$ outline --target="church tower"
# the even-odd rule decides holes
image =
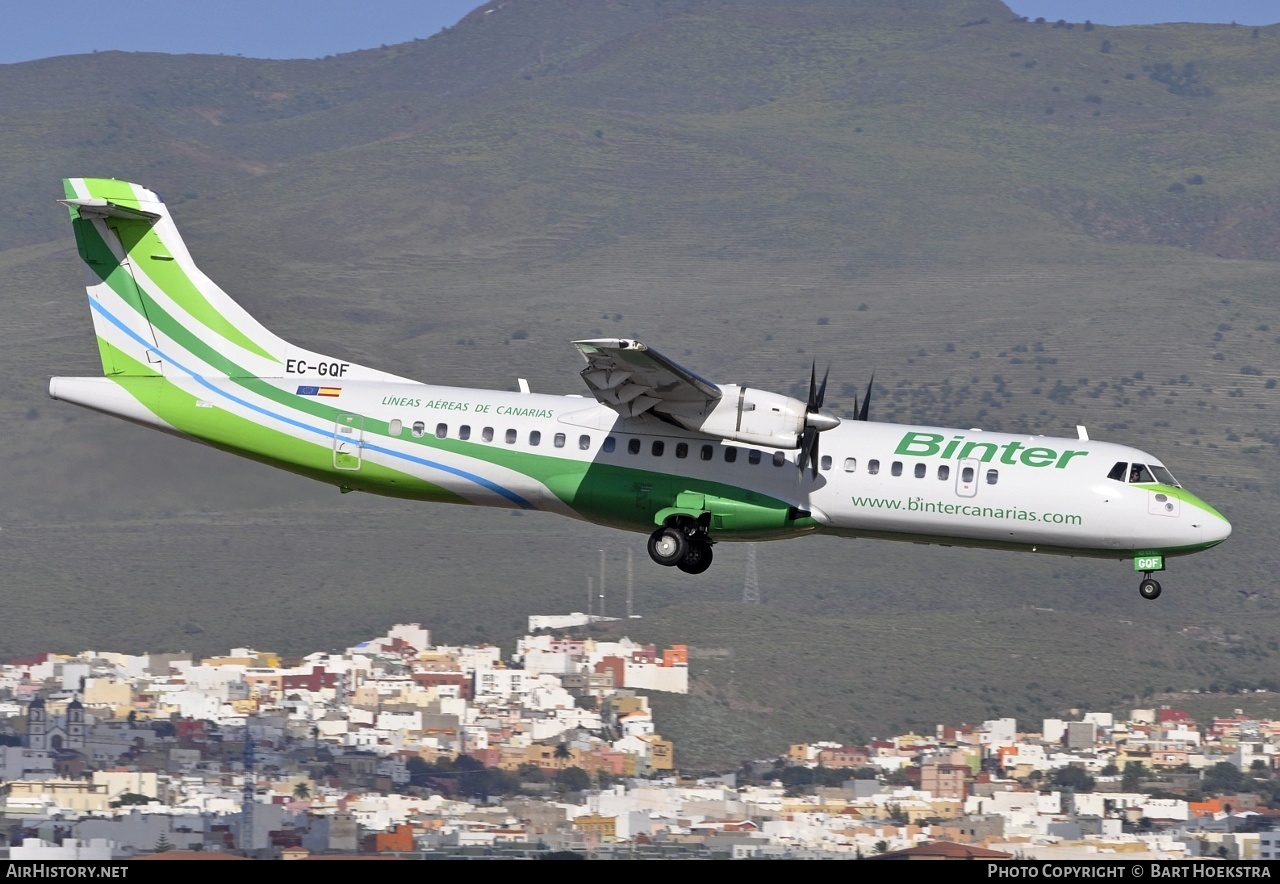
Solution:
[[[39,751],[47,751],[48,747],[47,740],[48,724],[45,703],[42,696],[37,696],[28,707],[27,726],[28,748]]]
[[[66,719],[67,740],[66,748],[79,751],[83,751],[85,744],[85,727],[84,708],[78,696],[67,706]]]

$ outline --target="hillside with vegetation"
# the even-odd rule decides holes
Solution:
[[[1280,357],[1280,27],[1173,25],[1123,28],[1023,20],[989,0],[904,4],[882,0],[511,0],[489,4],[433,38],[305,62],[105,52],[0,67],[0,179],[11,211],[1,217],[0,411],[7,428],[0,545],[6,572],[0,654],[98,649],[217,651],[244,644],[296,653],[342,645],[394,621],[420,620],[445,641],[512,642],[528,614],[580,610],[605,550],[609,613],[620,613],[626,551],[635,554],[636,639],[693,645],[695,695],[659,701],[662,727],[706,764],[780,751],[786,743],[1013,714],[1030,724],[1073,707],[1118,707],[1168,691],[1280,686],[1280,651],[1268,622],[1280,612],[1275,545]],[[1170,563],[1159,602],[1142,602],[1130,564],[818,538],[757,546],[763,605],[741,605],[746,550],[725,544],[712,571],[695,579],[650,565],[637,537],[546,516],[416,505],[348,495],[46,399],[47,377],[100,371],[59,180],[72,174],[136,179],[164,195],[201,268],[284,338],[428,382],[514,388],[517,375],[542,391],[584,393],[571,340],[601,335],[637,337],[715,380],[800,392],[812,361],[832,365],[828,404],[846,414],[874,371],[873,419],[1075,436],[1075,428],[1157,453],[1187,485],[1230,517],[1236,532],[1220,549]]]

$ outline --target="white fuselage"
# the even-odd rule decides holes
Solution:
[[[1159,464],[1158,460],[1132,447],[1098,441],[851,421],[822,433],[818,475],[797,468],[797,450],[754,447],[686,431],[649,417],[625,418],[588,398],[398,383],[346,380],[327,404],[366,422],[357,439],[342,439],[328,420],[301,418],[316,439],[356,445],[358,464],[349,474],[352,486],[375,492],[387,490],[359,481],[360,464],[376,464],[411,473],[473,504],[546,510],[599,521],[553,481],[558,473],[595,467],[615,468],[606,481],[631,483],[639,502],[633,512],[610,513],[605,521],[618,527],[652,530],[651,513],[641,504],[644,496],[710,483],[777,500],[812,514],[813,530],[847,535],[1121,557],[1146,548],[1175,552],[1204,548],[1228,536],[1230,525],[1191,495],[1164,486],[1130,485],[1107,477],[1116,463]],[[240,413],[259,422],[288,424],[296,431],[300,418],[227,382],[169,378],[208,406]],[[268,380],[292,393],[297,378]],[[65,378],[57,398],[75,399]],[[382,434],[369,429],[373,423],[390,427]],[[715,539],[740,539],[728,530]]]

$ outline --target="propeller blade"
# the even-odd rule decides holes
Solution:
[[[816,430],[810,427],[806,426],[801,437],[799,444],[799,450],[797,456],[797,465],[802,472],[808,464],[810,450],[812,443],[812,439],[816,434]]]
[[[868,385],[867,392],[862,404],[861,409],[858,413],[857,420],[866,421],[869,419],[869,409],[873,385],[874,385],[874,372]],[[856,397],[855,399],[855,408],[856,406]]]
[[[818,411],[822,407],[825,397],[825,392],[829,375],[830,366],[828,365],[821,383],[817,391],[816,399],[813,400],[813,406],[809,411]]]
[[[811,365],[811,375],[806,407],[807,412],[812,412],[816,410],[815,405],[815,400],[817,395],[816,370],[816,359]]]
[[[811,479],[816,480],[819,467],[819,454],[820,434],[815,430],[813,434],[812,447],[812,452],[810,458],[810,465]]]

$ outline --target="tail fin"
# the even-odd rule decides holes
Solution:
[[[174,373],[232,377],[324,376],[328,365],[342,364],[344,378],[398,379],[391,375],[336,360],[291,345],[262,326],[196,266],[159,195],[139,185],[113,179],[73,178],[64,180],[65,199],[59,201],[69,207],[78,249],[89,271],[87,289],[105,375],[152,376]]]

